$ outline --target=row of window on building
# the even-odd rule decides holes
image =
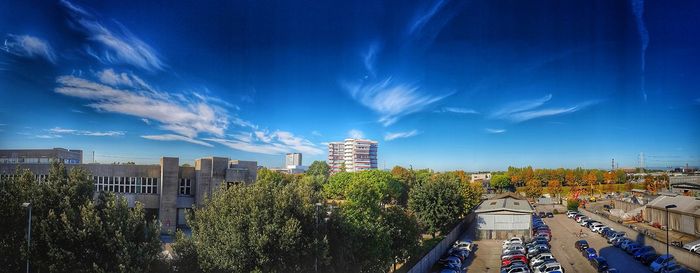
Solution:
[[[66,164],[79,164],[81,160],[77,159],[65,159],[59,158],[59,159],[44,157],[35,158],[29,157],[11,157],[9,158],[0,158],[0,163],[5,164],[15,164],[19,163],[32,164],[47,164],[57,160]]]
[[[100,192],[130,193],[143,194],[158,194],[158,178],[150,177],[140,177],[96,176],[91,176],[87,178],[94,181],[95,191]],[[193,187],[192,180],[188,178],[179,178],[179,190],[177,194],[191,196],[193,192],[192,189]],[[0,180],[7,181],[17,176],[14,174],[0,174]],[[37,182],[46,182],[48,178],[48,175],[40,174],[42,175],[34,175]]]
[[[158,178],[148,177],[128,177],[94,176],[90,179],[95,182],[95,191],[100,192],[130,193],[143,194],[158,194]]]

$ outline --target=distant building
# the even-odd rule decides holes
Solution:
[[[700,198],[678,195],[679,196],[660,195],[646,205],[643,215],[645,221],[652,223],[657,223],[668,227],[672,230],[695,236],[700,233]],[[672,208],[668,209],[668,216],[666,214],[666,205],[676,205],[676,208]],[[670,222],[667,222],[667,216]]]
[[[481,239],[507,239],[515,236],[523,238],[528,238],[531,234],[531,216],[534,210],[528,201],[523,197],[513,193],[505,193],[496,196],[491,199],[485,200],[476,208],[475,212],[478,225],[477,228],[477,236]]]
[[[302,154],[300,153],[287,153],[285,159],[286,167],[288,168],[296,166],[302,166]]]
[[[472,173],[471,176],[471,180],[472,182],[485,181],[490,181],[491,177],[491,173],[489,172],[481,172],[477,173]]]
[[[700,196],[700,176],[669,176],[671,190],[672,192],[685,195],[696,196]]]
[[[162,232],[166,233],[174,231],[176,227],[186,227],[185,219],[186,211],[194,205],[201,206],[206,198],[223,185],[242,183],[246,184],[253,183],[257,177],[257,162],[253,161],[230,160],[222,157],[208,157],[195,160],[194,167],[180,166],[178,157],[161,157],[160,164],[148,165],[122,164],[65,164],[68,170],[78,166],[90,172],[89,179],[94,181],[95,192],[113,192],[126,199],[130,207],[134,207],[136,201],[143,204],[147,215],[155,216],[162,223]],[[50,163],[8,163],[0,162],[0,182],[14,176],[16,168],[28,169],[35,174],[38,182],[45,181],[49,176]]]
[[[83,163],[83,150],[70,150],[62,148],[54,148],[52,149],[18,149],[0,150],[0,164],[46,164],[56,160],[64,163],[65,164],[79,164]]]
[[[361,139],[351,139],[345,139],[345,142],[332,142],[328,144],[328,164],[332,173],[340,172],[343,168],[348,172],[353,172],[372,169],[377,169],[378,165],[377,160],[378,146],[378,142],[376,141]]]

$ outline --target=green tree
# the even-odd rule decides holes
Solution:
[[[50,168],[49,177],[45,183],[35,183],[33,174],[27,171],[20,171],[18,177],[0,185],[0,191],[4,200],[31,202],[33,207],[32,213],[32,245],[30,251],[33,271],[41,272],[146,272],[152,266],[160,250],[159,231],[154,220],[149,222],[145,219],[143,206],[138,202],[134,208],[129,208],[125,199],[117,197],[110,193],[99,195],[97,200],[93,200],[93,182],[88,179],[88,173],[79,167],[72,168],[68,173],[63,163],[53,162]],[[0,247],[19,250],[25,247],[5,244],[26,243],[22,231],[20,239],[3,237],[19,235],[11,232],[2,234],[2,243]],[[21,209],[17,204],[0,207],[0,215],[17,214],[11,210]],[[11,272],[20,272],[22,267],[16,268],[16,263],[9,263]],[[13,228],[26,226],[20,224]],[[18,218],[26,220],[26,216]],[[22,190],[32,190],[27,193]]]
[[[462,193],[464,201],[464,214],[468,213],[477,206],[481,203],[481,198],[484,193],[484,190],[481,182],[462,182],[461,185],[462,189]]]
[[[314,205],[322,200],[310,183],[291,182],[281,176],[277,176],[264,172],[253,185],[233,185],[219,190],[201,207],[194,210],[195,218],[189,222],[192,229],[192,240],[199,265],[203,271],[244,272],[311,272],[314,268],[314,257],[318,257],[322,267],[327,261],[327,244],[320,232],[325,229],[321,216]],[[186,247],[188,242],[182,242]]]
[[[395,267],[397,263],[404,263],[417,248],[421,238],[421,234],[417,220],[414,216],[410,214],[404,209],[398,206],[392,206],[387,208],[384,215],[385,226],[389,227],[389,234],[391,241],[391,256]]]
[[[397,204],[399,200],[404,193],[405,188],[388,172],[379,170],[365,170],[367,171],[356,172],[352,179],[350,187],[352,190],[360,184],[368,184],[375,188],[377,193],[380,195],[380,202],[384,204]],[[347,196],[349,200],[352,197]]]
[[[330,168],[328,164],[324,161],[314,161],[309,167],[306,172],[306,175],[320,175],[327,179],[329,176],[330,172]]]
[[[492,188],[498,189],[499,192],[503,192],[504,189],[509,188],[512,186],[510,178],[506,175],[493,175],[491,179],[490,184]]]
[[[326,198],[333,199],[344,199],[349,185],[352,180],[354,173],[342,172],[333,175],[329,178],[327,183],[323,185],[323,193]]]
[[[412,190],[409,195],[409,207],[415,214],[419,222],[426,228],[428,232],[435,236],[436,232],[447,233],[452,226],[459,221],[464,209],[464,200],[461,191],[460,183],[457,177],[449,174],[436,174],[427,182],[419,185]]]

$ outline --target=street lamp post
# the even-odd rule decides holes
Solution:
[[[28,208],[28,218],[27,239],[27,254],[26,269],[26,273],[30,272],[30,258],[29,250],[30,252],[31,234],[31,224],[32,218],[31,220],[32,211],[32,207],[31,203],[27,202],[26,202],[22,204],[22,207],[27,208]]]
[[[677,207],[675,204],[665,205],[666,215],[666,255],[668,260],[669,254],[669,232],[670,226],[669,215],[669,211],[667,211],[671,208],[675,208]]]
[[[315,219],[316,223],[314,240],[315,244],[314,246],[315,250],[315,259],[314,268],[315,272],[318,272],[318,230],[319,220],[318,218],[319,210],[322,206],[322,204],[320,203],[315,203]]]

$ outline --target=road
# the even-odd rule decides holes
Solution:
[[[633,259],[630,255],[620,249],[608,244],[604,238],[598,234],[592,232],[588,229],[580,226],[573,220],[560,213],[553,218],[547,218],[543,220],[550,226],[554,237],[550,243],[552,246],[552,252],[557,259],[564,267],[567,273],[581,273],[596,272],[589,263],[574,246],[575,241],[582,239],[588,241],[590,247],[594,248],[601,256],[606,258],[611,267],[617,268],[620,272],[627,273],[647,273],[651,272],[647,267]],[[578,238],[577,235],[581,229],[584,234],[583,238]]]

